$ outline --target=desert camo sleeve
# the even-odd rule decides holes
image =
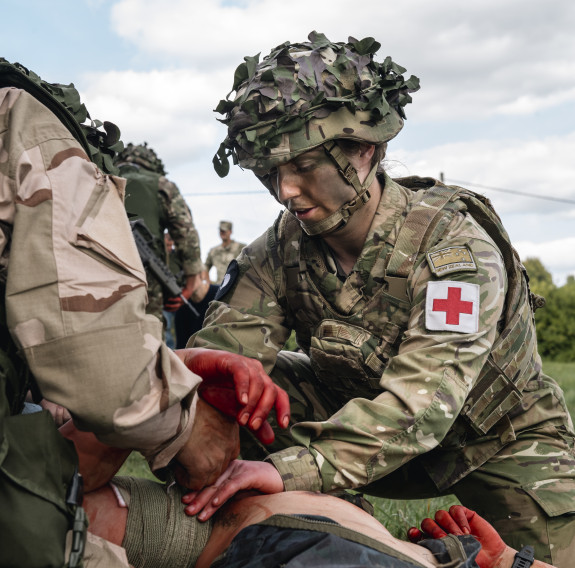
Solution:
[[[2,265],[9,268],[6,297],[7,320],[11,332],[27,361],[44,397],[68,408],[81,428],[94,431],[103,442],[115,446],[138,449],[146,455],[154,468],[165,466],[185,441],[192,425],[196,390],[200,378],[187,370],[175,354],[161,342],[162,330],[157,318],[145,316],[146,288],[145,275],[132,237],[123,205],[124,180],[104,175],[88,159],[81,147],[50,111],[24,91],[8,88],[0,90],[0,178],[2,237]]]

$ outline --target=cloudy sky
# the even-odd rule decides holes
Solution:
[[[575,270],[575,4],[570,0],[407,0],[365,0],[358,3],[341,0],[2,0],[1,57],[24,64],[50,82],[75,83],[93,118],[115,122],[121,129],[124,142],[148,142],[163,159],[171,180],[177,183],[191,208],[200,235],[204,259],[208,249],[218,243],[218,220],[232,219],[235,239],[248,242],[260,235],[278,214],[279,207],[250,172],[237,169],[221,180],[212,169],[211,159],[226,132],[213,110],[231,89],[234,70],[246,55],[265,54],[284,41],[303,41],[313,29],[336,41],[372,36],[382,44],[378,59],[388,55],[421,80],[421,89],[406,110],[408,119],[402,132],[390,145],[388,153],[392,176],[417,175],[438,177],[443,173],[445,181],[471,188],[491,198],[522,258],[539,257],[559,285]]]

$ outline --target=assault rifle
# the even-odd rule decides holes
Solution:
[[[134,239],[144,267],[148,268],[160,284],[169,297],[178,297],[182,299],[184,303],[196,317],[200,317],[199,313],[189,301],[183,296],[181,287],[178,283],[174,275],[169,268],[155,253],[142,233],[146,233],[149,237],[149,241],[152,242],[154,237],[142,219],[137,219],[130,222]]]

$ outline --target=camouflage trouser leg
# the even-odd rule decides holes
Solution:
[[[321,421],[326,419],[339,409],[321,392],[309,363],[309,358],[303,354],[289,351],[280,351],[276,364],[270,375],[274,381],[288,393],[290,398],[291,416],[290,426],[300,421]],[[241,438],[241,455],[243,459],[261,460],[271,453],[293,445],[294,441],[289,433],[289,428],[285,430],[279,428],[274,416],[270,415],[270,422],[274,429],[276,439],[274,443],[264,447],[245,429],[242,429]]]
[[[525,545],[534,545],[537,558],[560,568],[567,568],[575,564],[575,456],[571,443],[561,435],[555,427],[550,426],[519,434],[517,440],[506,446],[495,456],[451,489],[464,505],[474,510],[491,522],[508,545],[518,549]]]

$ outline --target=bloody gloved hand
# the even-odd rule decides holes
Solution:
[[[497,565],[507,547],[495,529],[484,519],[475,512],[461,505],[450,506],[449,512],[442,510],[437,511],[434,519],[427,518],[422,521],[420,530],[414,527],[409,529],[407,535],[409,540],[415,543],[425,538],[442,538],[450,534],[459,535],[472,534],[480,543],[482,548],[477,557],[476,561],[480,568],[491,568]]]
[[[251,429],[259,440],[265,444],[273,443],[275,437],[272,428],[266,420],[271,410],[275,408],[278,425],[283,428],[288,427],[290,417],[289,400],[287,393],[275,384],[265,372],[259,361],[228,352],[197,348],[175,351],[190,370],[202,377],[203,381],[198,390],[200,397],[226,415],[236,418],[238,423]]]

